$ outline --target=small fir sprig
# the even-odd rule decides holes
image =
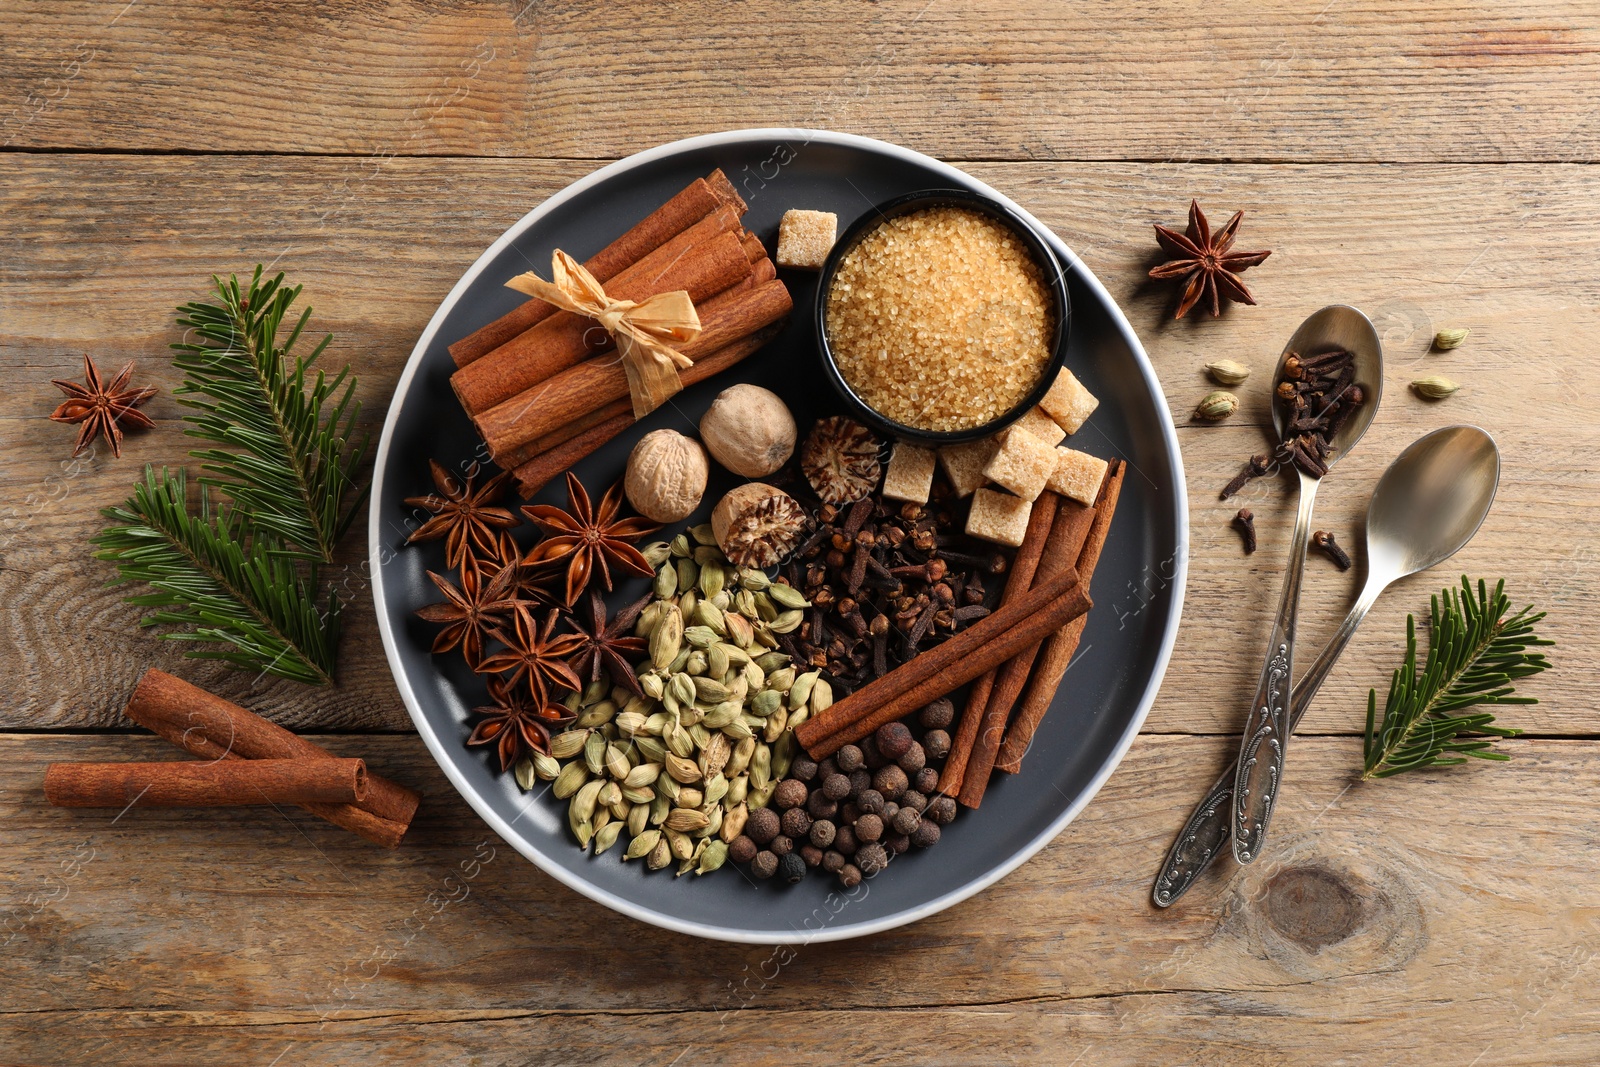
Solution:
[[[325,608],[317,606],[315,583],[301,574],[291,556],[278,550],[271,536],[252,535],[250,518],[236,507],[215,506],[204,486],[200,488],[197,514],[190,513],[184,472],[148,468],[127,504],[103,510],[110,523],[93,541],[101,548],[95,557],[117,563],[118,582],[143,581],[154,591],[126,598],[134,605],[157,609],[141,620],[144,626],[168,624],[180,629],[160,635],[165,639],[202,642],[206,647],[189,652],[190,657],[222,660],[241,669],[254,670],[310,684],[330,684],[340,626],[340,602],[331,595]]]
[[[179,308],[178,325],[187,329],[185,340],[174,345],[174,363],[186,376],[173,394],[200,413],[186,418],[193,428],[185,432],[222,447],[192,451],[210,476],[202,480],[223,490],[258,527],[278,535],[286,549],[320,562],[332,562],[335,546],[354,518],[365,494],[356,477],[369,440],[353,436],[360,404],[353,400],[354,381],[347,367],[331,379],[312,366],[333,338],[326,335],[308,355],[292,352],[312,312],[304,308],[284,339],[278,334],[302,287],[285,287],[282,274],[264,281],[259,265],[248,283],[213,277],[217,303],[193,302]]]
[[[1501,579],[1491,595],[1481,579],[1474,594],[1472,583],[1463,575],[1461,589],[1447,588],[1431,599],[1431,643],[1422,669],[1418,672],[1415,618],[1408,615],[1406,659],[1394,673],[1381,724],[1376,721],[1376,689],[1370,691],[1364,746],[1364,779],[1383,778],[1414,769],[1459,764],[1470,758],[1504,761],[1511,757],[1492,748],[1496,738],[1516,736],[1522,731],[1493,725],[1496,716],[1487,712],[1458,714],[1465,709],[1483,705],[1534,704],[1537,698],[1514,695],[1513,683],[1550,667],[1543,653],[1528,650],[1555,643],[1535,635],[1533,626],[1545,617],[1528,606],[1507,618],[1510,604]]]

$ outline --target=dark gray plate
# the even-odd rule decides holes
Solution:
[[[876,932],[933,914],[990,885],[1041,848],[1093,797],[1128,748],[1156,695],[1178,627],[1189,549],[1185,492],[1175,433],[1147,357],[1124,317],[1089,270],[1059,240],[1052,243],[1067,272],[1074,315],[1067,364],[1102,401],[1074,446],[1131,464],[1110,539],[1093,581],[1094,608],[1080,652],[1019,776],[998,775],[979,811],[962,813],[934,850],[901,856],[880,876],[844,895],[831,877],[813,875],[797,887],[752,882],[732,866],[705,878],[646,871],[641,862],[621,863],[619,847],[598,858],[579,851],[565,828],[565,805],[539,790],[525,795],[484,749],[467,750],[468,708],[485,701],[482,683],[454,655],[434,657],[429,652],[433,629],[411,617],[417,608],[438,598],[424,570],[445,570],[441,545],[403,546],[417,519],[402,498],[428,492],[427,459],[459,466],[482,447],[449,389],[448,344],[513,308],[524,298],[501,283],[530,268],[546,276],[555,247],[584,259],[699,175],[721,166],[751,204],[745,223],[773,247],[779,218],[789,206],[834,211],[844,226],[875,203],[916,189],[959,186],[999,195],[956,168],[885,142],[821,131],[769,129],[736,131],[677,142],[622,160],[581,180],[532,211],[487,250],[448,295],[419,340],[396,390],[378,450],[369,531],[376,609],[387,656],[417,729],[452,783],[500,836],[550,875],[617,911],[666,928],[713,938],[760,943],[839,939]],[[798,307],[784,333],[760,353],[720,378],[691,389],[575,469],[596,496],[620,475],[628,451],[641,434],[666,425],[690,433],[715,393],[738,380],[764,384],[786,398],[801,426],[838,405],[821,376],[811,325],[812,276],[784,271]],[[714,474],[699,523],[733,478]],[[565,491],[557,484],[540,499],[560,503]]]

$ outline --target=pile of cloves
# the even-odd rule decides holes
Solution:
[[[1285,407],[1285,430],[1283,439],[1272,456],[1252,455],[1245,469],[1221,491],[1224,501],[1239,491],[1249,480],[1264,475],[1277,463],[1293,463],[1308,474],[1319,478],[1326,474],[1332,439],[1365,399],[1364,390],[1354,381],[1355,363],[1352,353],[1338,349],[1311,356],[1289,355],[1284,362],[1282,376],[1275,389],[1275,402]]]

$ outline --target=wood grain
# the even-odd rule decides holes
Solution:
[[[0,1011],[0,1047],[20,1062],[147,1060],[161,1062],[413,1063],[422,1047],[435,1059],[486,1064],[652,1062],[861,1063],[1039,1060],[1104,1064],[1276,1064],[1289,1049],[1315,1049],[1315,1062],[1381,1063],[1373,1054],[1431,1063],[1589,1064],[1600,1035],[1590,996],[1600,920],[1592,862],[1600,827],[1589,784],[1592,742],[1510,741],[1513,762],[1353,787],[1354,739],[1308,738],[1295,746],[1296,780],[1277,816],[1274,854],[1251,867],[1219,866],[1170,912],[1148,905],[1149,881],[1179,817],[1231,752],[1223,738],[1142,737],[1098,798],[1062,836],[997,886],[940,916],[871,939],[779,949],[709,944],[634,923],[564,889],[491,837],[412,738],[329,737],[329,745],[429,794],[405,848],[384,853],[297,812],[220,812],[201,821],[173,812],[88,813],[46,808],[39,790],[45,760],[161,758],[160,743],[143,737],[0,735],[0,939],[7,939],[8,994]]]
[[[1432,0],[1387,4],[1222,1],[1203,10],[1173,0],[1116,8],[894,0],[865,7],[842,0],[799,6],[772,0],[741,7],[735,19],[706,3],[651,8],[542,0],[342,5],[318,0],[287,4],[203,6],[174,2],[106,0],[65,9],[46,0],[9,3],[0,41],[0,142],[31,147],[120,150],[613,158],[679,137],[748,126],[818,126],[884,137],[950,159],[1059,159],[1505,162],[1594,160],[1600,137],[1591,91],[1600,75],[1600,21],[1591,5],[1545,0],[1508,5]]]
[[[1148,723],[1153,731],[1228,733],[1243,719],[1229,695],[1248,690],[1259,664],[1293,514],[1286,484],[1261,480],[1228,504],[1214,497],[1244,456],[1265,446],[1265,379],[1285,337],[1316,306],[1340,300],[1368,309],[1384,334],[1389,367],[1383,413],[1319,496],[1319,523],[1357,546],[1365,498],[1389,459],[1423,430],[1468,421],[1492,430],[1505,454],[1505,476],[1489,523],[1451,566],[1404,582],[1384,597],[1329,680],[1304,728],[1321,733],[1358,730],[1368,685],[1383,685],[1401,653],[1405,613],[1426,611],[1427,596],[1461,573],[1507,578],[1511,598],[1548,609],[1558,673],[1529,684],[1544,702],[1507,712],[1508,720],[1542,734],[1594,736],[1600,675],[1565,667],[1597,652],[1587,624],[1600,607],[1600,430],[1591,413],[1600,374],[1587,349],[1600,327],[1600,286],[1589,267],[1600,257],[1600,177],[1584,167],[1193,166],[1053,163],[973,165],[972,171],[1030,207],[1065,238],[1124,306],[1151,355],[1180,428],[1194,538],[1185,615],[1171,670],[1193,684],[1165,687]],[[348,616],[339,687],[318,693],[181,661],[178,649],[130,626],[135,617],[82,548],[100,507],[122,500],[142,463],[182,463],[185,449],[167,354],[173,306],[201,295],[206,275],[271,261],[305,286],[315,329],[335,332],[329,363],[351,362],[360,376],[365,423],[375,431],[413,340],[464,267],[525,209],[589,169],[583,162],[391,159],[370,174],[341,159],[17,156],[0,159],[0,246],[8,250],[0,288],[0,442],[10,461],[0,472],[7,507],[0,509],[0,673],[18,681],[0,714],[0,725],[27,728],[108,727],[145,666],[170,668],[297,729],[409,729],[376,637],[359,535],[346,542],[342,584],[358,605]],[[1170,289],[1142,279],[1154,253],[1150,222],[1179,223],[1190,191],[1217,214],[1248,205],[1241,242],[1276,250],[1249,278],[1262,306],[1230,309],[1220,320],[1170,322]],[[76,376],[82,351],[111,367],[132,356],[162,393],[147,406],[159,428],[130,442],[126,457],[63,465],[73,432],[45,419],[57,400],[48,378]],[[1240,414],[1221,426],[1190,424],[1187,413],[1208,388],[1201,365],[1224,355],[1255,367]],[[1356,578],[1311,560],[1301,638],[1313,650],[1331,633],[1356,591]],[[1412,378],[1437,371],[1464,384],[1448,402],[1424,403],[1404,388]],[[1241,503],[1256,510],[1261,550],[1245,558],[1228,520]],[[1141,610],[1150,588],[1092,591],[1100,609],[1120,615]],[[1427,352],[1434,329],[1463,324],[1474,332],[1456,352]],[[394,241],[426,220],[426,241]],[[1079,437],[1094,451],[1093,420]]]

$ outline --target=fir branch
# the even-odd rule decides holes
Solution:
[[[347,368],[329,380],[320,369],[309,382],[312,366],[332,339],[330,334],[304,357],[292,352],[312,312],[305,308],[281,343],[278,334],[301,287],[285,288],[282,274],[264,282],[260,265],[243,287],[236,276],[212,279],[219,303],[190,302],[179,309],[178,323],[189,331],[184,342],[172,345],[186,380],[173,393],[201,414],[185,417],[192,427],[186,433],[224,447],[192,451],[212,477],[202,480],[225,491],[254,524],[283,542],[279,549],[319,562],[331,562],[335,546],[354,518],[365,495],[355,476],[368,446],[368,437],[353,438],[360,403],[353,402],[354,381]]]
[[[1510,604],[1501,579],[1491,596],[1484,581],[1479,580],[1475,597],[1471,582],[1463,575],[1461,589],[1448,588],[1431,599],[1431,644],[1422,671],[1418,672],[1415,618],[1408,615],[1406,659],[1394,673],[1381,724],[1376,723],[1376,689],[1369,691],[1362,779],[1382,778],[1413,769],[1460,764],[1470,758],[1503,761],[1511,757],[1492,748],[1495,738],[1516,736],[1522,731],[1493,725],[1496,716],[1487,712],[1455,714],[1476,705],[1537,704],[1536,698],[1514,695],[1514,682],[1549,668],[1545,655],[1527,649],[1554,644],[1535,635],[1533,626],[1545,617],[1528,607],[1507,618]]]
[[[165,639],[200,641],[208,647],[187,652],[190,657],[222,660],[240,668],[254,670],[310,684],[331,684],[335,651],[340,629],[340,602],[332,594],[325,609],[316,605],[315,582],[300,576],[291,555],[280,550],[271,535],[249,532],[250,517],[236,508],[214,508],[202,484],[197,515],[189,513],[185,473],[149,468],[125,505],[102,510],[111,523],[95,539],[97,558],[115,563],[119,575],[111,584],[133,581],[147,582],[155,591],[127,598],[130,603],[155,610],[140,625],[172,624],[183,629],[161,635]]]

